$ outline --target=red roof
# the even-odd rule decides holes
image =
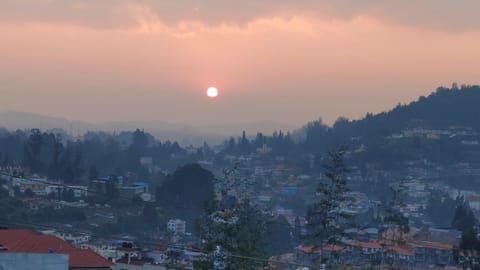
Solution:
[[[414,250],[411,248],[407,246],[402,247],[400,246],[393,246],[388,248],[388,252],[397,254],[401,255],[412,256],[414,255]]]
[[[319,249],[319,247],[315,246],[300,246],[296,248],[304,253],[313,253],[318,251]]]
[[[324,245],[322,249],[322,246],[301,246],[297,247],[298,250],[303,252],[304,253],[309,253],[307,254],[314,253],[319,253],[323,251],[334,252],[339,252],[343,250],[344,249],[340,246],[334,245]]]
[[[3,248],[2,251],[17,253],[48,253],[69,254],[69,267],[103,267],[107,268],[113,266],[111,262],[92,251],[79,249],[69,243],[54,236],[44,235],[37,234],[29,230],[0,230],[0,244]]]
[[[350,245],[355,247],[366,248],[376,249],[380,249],[382,248],[384,243],[382,241],[378,241],[375,240],[367,242],[354,241],[350,241],[349,244]]]
[[[109,267],[114,265],[113,263],[94,252],[90,250],[78,249],[75,250],[69,253],[70,257],[69,266],[72,267],[80,267],[84,268],[93,267]]]
[[[446,250],[451,250],[453,249],[453,245],[449,244],[435,242],[423,241],[415,241],[411,244],[415,247],[427,248],[431,249]]]
[[[480,202],[480,195],[475,195],[471,194],[473,195],[468,196],[466,200],[469,202]]]

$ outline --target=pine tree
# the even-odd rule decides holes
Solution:
[[[328,153],[328,163],[323,166],[324,170],[322,180],[319,184],[317,191],[319,198],[318,202],[312,205],[308,210],[306,220],[307,218],[308,241],[312,244],[323,246],[326,245],[334,245],[338,243],[343,234],[345,224],[347,223],[351,216],[343,210],[350,205],[350,201],[346,195],[350,190],[348,186],[346,177],[349,171],[345,164],[344,159],[347,152],[347,147],[341,147],[335,151]],[[321,263],[325,263],[322,258]]]
[[[252,206],[248,200],[235,198],[233,202],[226,203],[221,201],[212,200],[211,202],[206,204],[205,214],[199,224],[199,229],[203,244],[203,249],[208,252],[204,259],[196,262],[194,266],[195,269],[214,269],[218,270],[241,269],[259,269],[265,265],[262,261],[247,259],[246,257],[264,258],[266,254],[265,250],[264,235],[266,231],[266,217],[260,210]],[[224,179],[234,177],[235,169],[230,170],[224,170]],[[232,198],[224,198],[229,201]]]

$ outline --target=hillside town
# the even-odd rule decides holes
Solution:
[[[439,217],[434,216],[438,209],[431,203],[437,196],[441,202],[451,201],[469,208],[477,217],[480,213],[480,194],[473,190],[447,184],[439,177],[448,172],[456,177],[480,177],[480,164],[472,162],[453,163],[447,168],[425,159],[405,160],[402,169],[393,171],[375,168],[375,164],[366,164],[361,168],[355,164],[348,169],[347,182],[352,190],[342,195],[350,202],[339,209],[353,217],[355,221],[344,228],[344,232],[338,242],[330,244],[305,244],[302,239],[308,237],[308,224],[304,207],[317,201],[316,185],[325,177],[320,171],[322,161],[313,156],[305,156],[301,164],[292,164],[286,156],[274,154],[269,145],[264,144],[249,155],[218,152],[206,159],[197,160],[198,164],[215,173],[214,196],[217,201],[228,204],[229,199],[248,200],[251,205],[273,220],[280,217],[287,221],[290,233],[286,237],[289,249],[264,259],[271,269],[314,269],[321,262],[328,262],[329,267],[365,265],[398,267],[407,269],[444,268],[461,268],[478,260],[477,254],[459,249],[462,236],[461,229],[452,227],[453,212]],[[199,246],[193,224],[188,224],[187,218],[173,214],[162,215],[161,222],[147,234],[133,233],[110,234],[99,230],[105,224],[142,211],[139,207],[117,209],[108,198],[155,205],[153,212],[161,213],[165,210],[155,202],[159,199],[152,182],[148,180],[143,181],[133,174],[98,176],[86,185],[71,184],[30,173],[28,168],[20,166],[0,167],[1,182],[9,197],[17,199],[22,203],[26,217],[23,222],[5,222],[0,232],[0,257],[2,261],[18,261],[19,255],[27,263],[42,261],[52,265],[52,269],[193,269],[195,264],[207,254]],[[460,140],[461,144],[478,153],[478,134],[464,129],[433,130],[415,129],[388,136],[386,140],[400,140],[411,137],[436,140],[442,137]],[[401,189],[402,203],[395,206],[406,219],[405,228],[394,223],[382,222],[385,193]],[[29,216],[49,209],[56,211],[79,212],[80,217],[54,218],[29,223]],[[152,171],[172,172],[153,163],[152,157],[142,156],[138,162]],[[222,209],[214,219],[214,223],[237,223],[235,216],[227,218]],[[354,155],[367,150],[365,145],[355,144],[349,155]],[[14,229],[20,225],[31,229]],[[191,153],[203,150],[191,148]]]

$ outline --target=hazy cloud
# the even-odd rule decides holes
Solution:
[[[305,15],[327,17],[338,19],[348,19],[358,16],[370,16],[392,23],[451,31],[468,31],[480,28],[480,21],[477,14],[480,9],[480,0],[380,0],[332,0],[328,1],[308,0],[289,1],[285,0],[216,0],[167,0],[100,0],[5,0],[1,2],[0,15],[0,20],[6,21],[61,22],[96,27],[120,28],[134,25],[138,23],[139,16],[138,11],[142,10],[155,17],[160,21],[169,24],[173,24],[184,21],[199,21],[209,25],[222,24],[235,24],[242,25],[258,18],[277,16],[287,17]]]
[[[480,76],[480,22],[474,18],[480,7],[479,0],[421,0],[413,1],[373,0],[297,1],[275,0],[221,0],[172,1],[148,0],[0,0],[0,109],[34,112],[90,121],[134,120],[216,124],[230,122],[244,122],[259,118],[300,125],[319,116],[330,123],[340,115],[358,119],[368,111],[377,112],[426,94],[437,86],[456,82],[478,85]],[[205,97],[204,90],[211,85],[219,87],[221,95],[214,101]]]

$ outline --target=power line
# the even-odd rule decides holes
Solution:
[[[252,261],[270,263],[274,263],[285,264],[290,266],[305,267],[309,267],[309,266],[301,264],[268,259],[259,257],[247,256],[236,254],[227,253],[226,256],[231,258],[248,260]],[[5,221],[8,223],[16,225],[36,227],[39,228],[55,229],[57,231],[62,232],[62,230],[57,227],[43,224],[25,222],[23,221],[13,221],[15,222]],[[85,189],[73,186],[69,186],[65,184],[54,182],[45,181],[34,179],[25,179],[25,181],[63,187],[67,189],[78,190],[85,191]],[[209,252],[201,249],[187,248],[185,246],[181,246],[169,244],[161,244],[165,247],[176,248],[189,251],[202,253],[205,255],[209,253]],[[234,174],[239,164],[235,164],[234,168],[224,171],[225,177],[226,178]],[[135,243],[146,245],[154,246],[159,244],[158,242],[146,241],[135,241]],[[63,232],[76,232],[81,234],[85,234],[85,231],[81,231],[77,229],[70,229],[68,230],[63,230]],[[102,196],[106,196],[106,194],[102,192],[94,190],[88,190],[89,194],[90,193],[98,194]],[[132,200],[132,198],[123,196],[123,197],[119,195],[118,199],[128,200],[130,203]],[[118,239],[108,238],[102,237],[102,239],[109,240],[116,240]],[[16,177],[12,175],[3,174],[12,177]],[[179,207],[173,207],[176,208],[181,208]]]
[[[226,256],[231,258],[247,260],[259,262],[284,264],[290,266],[305,267],[309,267],[309,266],[302,264],[291,262],[279,261],[281,260],[268,259],[259,257],[247,256],[231,253],[227,253]],[[133,241],[137,244],[142,244],[148,246],[159,246],[178,249],[188,251],[201,253],[205,256],[210,252],[197,248],[188,247],[180,245],[171,244],[165,243],[160,243],[152,241]],[[67,233],[75,232],[83,234],[85,233],[77,229],[67,230],[63,230],[53,226],[35,223],[19,221],[1,221],[6,225],[10,224],[23,226],[24,227],[28,227],[46,229],[54,229],[59,232],[69,232]],[[103,238],[103,239],[112,241],[119,240],[112,237],[108,238]]]

